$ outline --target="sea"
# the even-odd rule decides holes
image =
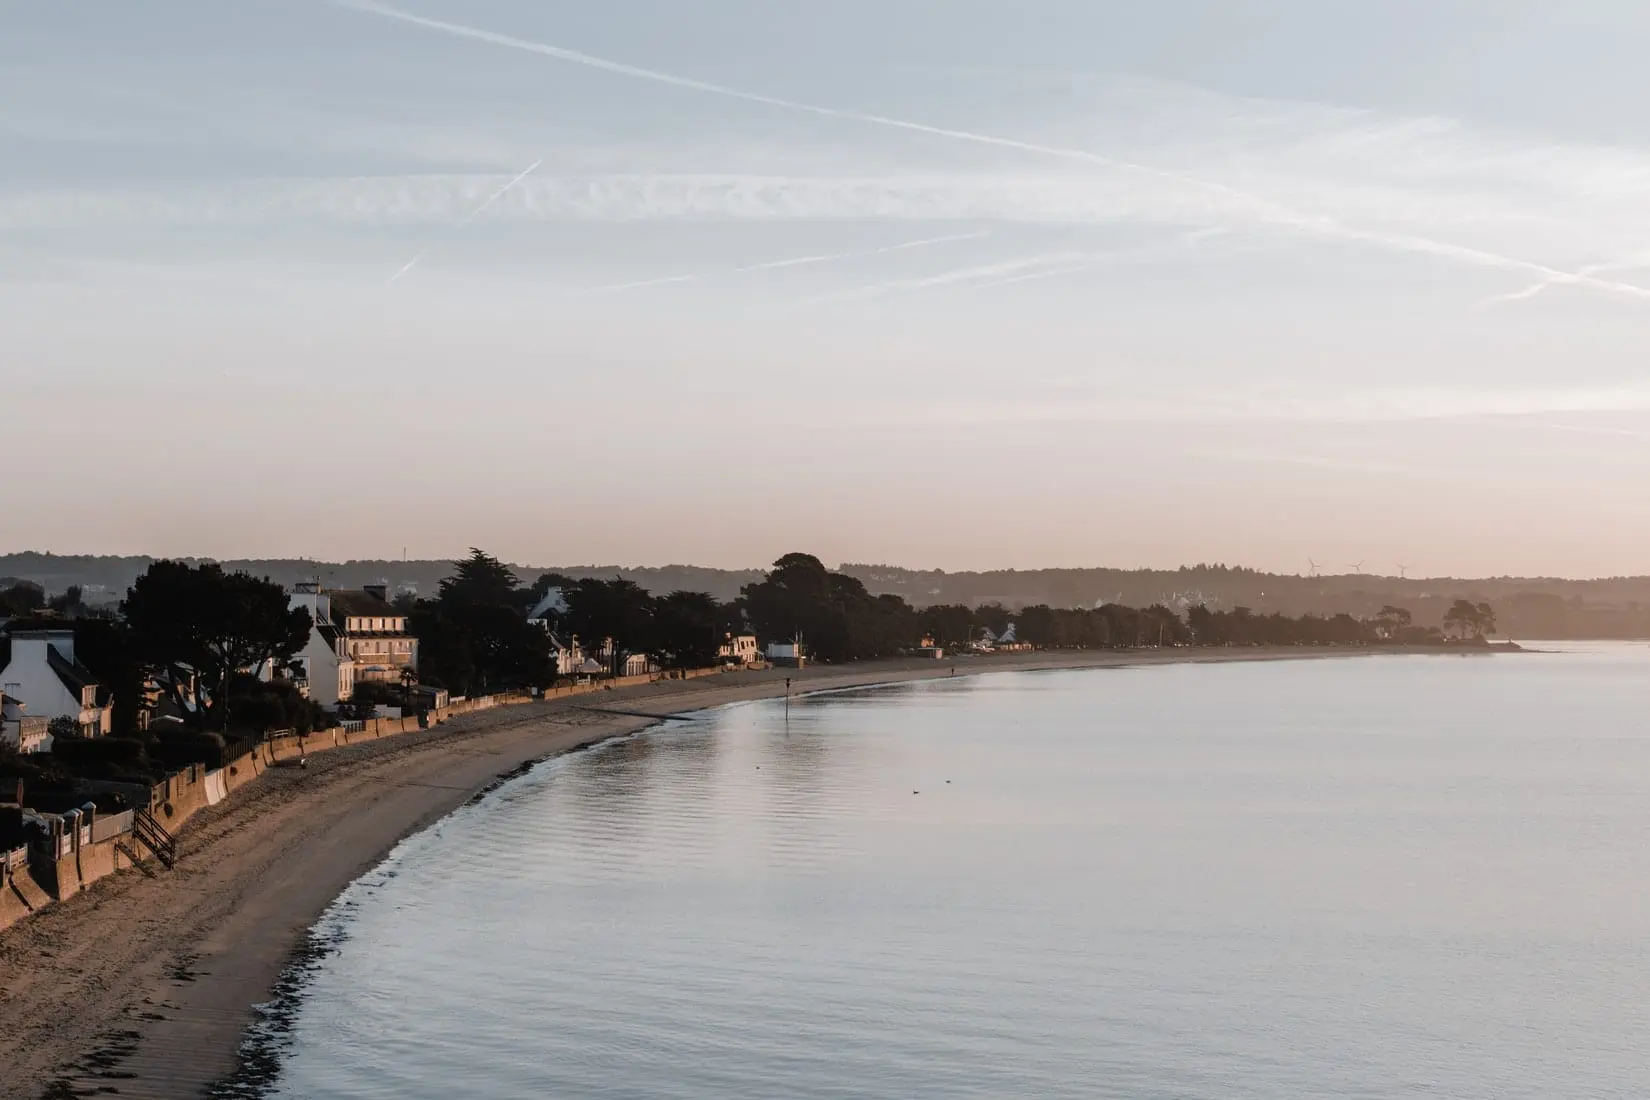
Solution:
[[[1109,1097],[1152,1100],[1646,1097],[1650,1078],[1650,645],[1554,643],[1524,654],[1261,661],[982,675],[727,706],[535,767],[413,838],[337,900],[247,1043],[247,1069],[219,1095],[404,1100],[705,1100]]]

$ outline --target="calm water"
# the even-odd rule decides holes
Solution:
[[[294,1098],[948,1098],[1645,1097],[1650,1078],[1650,646],[1590,646],[1559,654],[1485,659],[1414,657],[1003,675],[810,698],[805,703],[744,705],[540,768],[404,845],[385,867],[351,889],[318,932],[333,949],[314,965],[285,1035],[274,1096]]]

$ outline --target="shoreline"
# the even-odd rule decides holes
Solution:
[[[195,1096],[239,1070],[242,1041],[318,920],[345,888],[379,864],[401,841],[538,763],[659,725],[666,717],[784,695],[787,677],[798,695],[1002,672],[1132,668],[1152,665],[1350,658],[1379,655],[1487,655],[1508,650],[1452,647],[1259,648],[1124,651],[1059,651],[724,673],[686,681],[673,680],[472,714],[438,727],[338,749],[311,757],[306,769],[273,769],[216,806],[195,815],[179,833],[180,860],[174,871],[148,867],[114,875],[0,933],[0,1095],[21,1097],[86,1095],[113,1086],[123,1098]],[[629,703],[646,704],[628,712],[610,708]]]

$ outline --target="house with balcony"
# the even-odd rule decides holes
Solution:
[[[563,677],[572,677],[578,674],[586,659],[581,642],[576,635],[567,635],[565,640],[555,632],[550,632],[549,637],[552,655],[556,663],[557,675]]]
[[[310,698],[324,706],[335,706],[353,695],[356,684],[364,682],[403,683],[408,672],[416,676],[419,644],[409,631],[407,617],[388,601],[388,583],[364,586],[361,590],[327,591],[314,581],[297,584],[290,598],[291,606],[308,609],[313,623],[310,640],[294,660]]]
[[[355,665],[355,681],[401,683],[406,672],[416,675],[418,664],[418,642],[410,632],[407,617],[388,602],[388,584],[383,582],[357,590],[331,593],[332,623],[341,630],[346,651]]]
[[[93,674],[75,658],[75,642],[73,629],[15,630],[10,636],[10,659],[0,671],[0,693],[23,705],[28,716],[49,722],[62,717],[74,721],[83,737],[98,737],[111,733],[113,710],[108,691],[100,685]]]
[[[21,753],[41,752],[49,748],[50,740],[47,717],[27,715],[25,704],[0,692],[0,743],[8,744]]]

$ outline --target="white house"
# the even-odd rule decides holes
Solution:
[[[771,643],[767,646],[766,655],[769,662],[777,666],[803,668],[806,662],[805,652],[802,644],[798,641],[787,643]]]
[[[26,753],[45,751],[50,745],[48,718],[28,715],[24,703],[0,693],[0,741],[12,744],[19,752]]]
[[[545,595],[529,612],[527,616],[528,621],[548,631],[552,628],[559,617],[567,614],[568,608],[562,587],[553,587],[548,589]]]
[[[620,675],[627,677],[633,677],[645,675],[659,671],[659,667],[646,653],[633,653],[625,655],[621,663]]]
[[[580,675],[586,658],[578,636],[569,634],[564,637],[556,628],[569,611],[563,588],[552,586],[527,614],[528,623],[544,631],[549,637],[559,676],[568,677]]]
[[[756,636],[751,634],[734,635],[729,633],[718,651],[718,656],[722,663],[744,666],[760,663],[762,659]]]
[[[552,654],[556,662],[558,676],[570,677],[578,674],[585,661],[582,645],[576,635],[569,635],[565,642],[552,631],[549,635]]]
[[[343,634],[332,620],[331,596],[322,591],[318,582],[299,582],[291,596],[290,607],[307,609],[312,619],[312,629],[306,645],[293,659],[309,698],[322,706],[335,707],[352,696],[355,682],[355,665],[349,654]]]
[[[71,629],[14,631],[11,636],[11,660],[0,673],[0,692],[24,705],[30,717],[50,720],[62,717],[73,718],[86,738],[106,735],[112,731],[112,705],[93,674],[75,659],[74,633]]]
[[[645,653],[635,653],[619,650],[614,640],[610,636],[594,654],[595,659],[599,662],[602,674],[623,677],[641,676],[659,671],[659,666]]]

